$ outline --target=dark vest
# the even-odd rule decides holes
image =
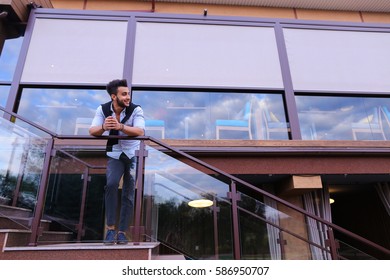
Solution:
[[[129,119],[133,112],[136,107],[140,106],[135,104],[131,103],[130,104],[125,110],[125,116],[121,121],[122,125],[123,124]],[[112,101],[103,104],[101,104],[103,113],[105,117],[106,118],[112,115],[111,105]],[[106,151],[111,152],[112,150],[113,145],[119,144],[118,143],[118,139],[108,139],[106,147]],[[118,130],[110,130],[109,135],[118,135]]]

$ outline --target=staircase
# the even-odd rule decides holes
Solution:
[[[71,242],[73,236],[73,232],[54,231],[50,229],[51,222],[47,220],[41,220],[42,234],[39,239],[39,245],[35,246],[29,246],[31,231],[29,228],[31,221],[32,211],[22,208],[0,205],[0,260],[147,260],[155,258],[151,251],[160,244],[156,242],[134,243],[130,243],[126,245],[117,245],[107,246],[102,243],[79,243]]]

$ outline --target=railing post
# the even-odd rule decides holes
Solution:
[[[218,213],[220,210],[221,209],[217,206],[217,202],[215,194],[213,196],[213,204],[212,208],[213,214],[214,234],[214,243],[215,259],[219,259],[219,244],[218,221]]]
[[[232,205],[232,214],[233,236],[233,247],[234,259],[239,260],[241,259],[241,251],[239,230],[238,207],[239,194],[237,193],[236,184],[233,180],[232,182],[231,180],[230,191],[227,196],[231,199]]]
[[[281,254],[281,259],[284,260],[286,259],[286,254],[285,250],[286,240],[284,240],[283,235],[283,234],[282,230],[279,230],[279,236],[278,240],[277,240],[280,246]]]
[[[138,151],[136,151],[136,156],[138,157],[136,173],[136,192],[134,212],[134,218],[133,241],[136,242],[141,242],[141,229],[142,231],[141,223],[143,199],[144,185],[144,179],[145,161],[145,157],[149,156],[145,149],[145,145],[144,140],[140,140],[140,147]]]
[[[87,192],[88,186],[88,181],[90,181],[89,171],[88,167],[86,167],[82,176],[83,182],[82,195],[80,209],[79,217],[79,221],[77,227],[77,240],[78,242],[81,241],[82,236],[84,236],[84,227],[83,227],[85,211],[86,203]]]
[[[330,249],[331,256],[332,260],[338,260],[339,258],[338,254],[337,249],[338,248],[337,243],[335,239],[333,230],[330,228],[328,229],[327,230],[328,238],[327,242],[326,242]]]
[[[29,245],[32,246],[37,246],[38,237],[41,235],[40,224],[43,213],[43,211],[45,200],[48,179],[50,174],[50,169],[52,154],[54,143],[54,139],[50,138],[46,146],[43,166],[42,173],[42,177],[41,179],[37,197],[37,201],[32,221],[31,228],[31,233]]]

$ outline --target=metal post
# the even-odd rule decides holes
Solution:
[[[145,159],[147,156],[147,152],[145,149],[145,145],[144,140],[140,140],[140,147],[139,151],[136,151],[136,156],[138,157],[138,161],[136,173],[136,194],[134,214],[134,221],[133,242],[141,242],[141,218],[142,214],[143,196],[144,188],[143,190],[144,181]]]
[[[231,190],[228,194],[228,196],[231,200],[232,204],[232,214],[233,234],[233,249],[234,259],[239,260],[241,259],[240,240],[239,232],[240,232],[239,228],[238,213],[238,207],[237,203],[239,199],[239,195],[237,192],[236,187],[236,183],[233,181],[231,181]]]
[[[86,167],[82,176],[83,182],[82,197],[81,201],[79,217],[79,221],[77,227],[77,240],[78,242],[81,241],[82,236],[84,236],[84,229],[83,227],[85,210],[86,204],[86,200],[88,185],[88,181],[90,180],[89,171],[88,167]]]
[[[338,248],[337,243],[335,239],[333,230],[330,227],[327,231],[328,235],[327,245],[329,246],[330,250],[330,252],[332,260],[338,260],[339,258],[338,254],[337,249]]]
[[[286,259],[286,254],[285,250],[286,240],[283,239],[283,231],[281,230],[279,230],[279,236],[278,243],[280,244],[281,254],[281,259],[284,260]]]
[[[144,222],[145,222],[144,226],[145,230],[144,231],[146,235],[147,240],[144,241],[152,241],[152,236],[153,232],[152,228],[153,216],[152,208],[153,200],[152,196],[148,196],[144,204],[144,207],[146,207],[145,212],[145,218]],[[148,188],[151,188],[151,186],[148,186]]]
[[[214,245],[215,255],[215,259],[219,259],[219,249],[218,224],[218,213],[220,209],[219,208],[216,203],[217,203],[217,201],[215,195],[213,197],[213,204],[212,208],[213,214],[214,232]]]
[[[36,207],[35,208],[35,212],[32,220],[31,231],[29,246],[36,246],[37,244],[38,238],[41,234],[40,224],[43,213],[44,206],[47,189],[47,184],[50,173],[50,169],[52,154],[51,154],[53,149],[54,143],[54,139],[52,138],[48,140],[48,142],[45,151],[45,156],[43,165],[42,176],[40,183],[40,186],[38,191]]]

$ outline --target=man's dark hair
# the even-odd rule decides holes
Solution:
[[[127,87],[127,80],[125,79],[116,79],[111,81],[107,84],[106,89],[109,95],[111,96],[111,94],[117,94],[118,87]]]

